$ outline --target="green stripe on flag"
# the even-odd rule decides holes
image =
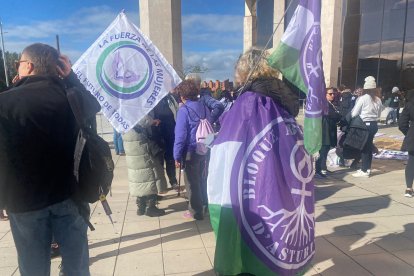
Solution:
[[[259,276],[274,276],[279,274],[272,271],[261,261],[260,261],[243,240],[237,223],[234,216],[233,210],[217,204],[209,204],[210,219],[216,238],[216,244],[214,264],[214,268],[217,273],[221,275],[235,275],[243,273],[248,273]],[[294,275],[303,275],[310,267],[310,265]]]
[[[304,125],[304,143],[305,147],[309,154],[313,154],[319,151],[321,147],[322,143],[322,119],[321,117],[317,118],[306,118],[305,116]]]
[[[242,273],[249,273],[262,276],[272,276],[277,275],[269,269],[264,263],[259,260],[242,239],[240,231],[231,208],[227,208],[214,204],[209,204],[209,210],[211,222],[216,238],[216,245],[214,265],[216,272],[223,275],[236,275]]]
[[[268,58],[268,62],[269,66],[279,70],[286,79],[297,87],[307,95],[308,90],[304,83],[300,70],[299,60],[300,52],[299,50],[291,47],[281,42],[278,47],[274,51]]]

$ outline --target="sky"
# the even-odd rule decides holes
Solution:
[[[130,21],[139,26],[139,0],[114,0],[110,1],[88,0],[35,0],[22,0],[18,1],[8,0],[0,0],[0,16],[3,26],[5,49],[7,51],[20,53],[25,46],[38,42],[56,46],[56,35],[59,35],[61,53],[68,55],[73,63],[78,59],[109,25],[123,8]],[[182,0],[183,63],[185,68],[191,65],[200,65],[209,69],[201,78],[216,80],[233,79],[234,65],[243,48],[243,30],[244,0]]]

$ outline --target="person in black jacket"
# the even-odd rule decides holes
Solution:
[[[392,96],[391,94],[390,100],[389,107],[393,108],[392,115],[392,123],[397,123],[397,122],[399,118],[400,99],[400,91],[398,87],[393,87],[392,90]],[[387,120],[386,123],[388,123]]]
[[[335,93],[333,88],[328,88],[326,93],[326,97],[328,101],[329,105],[329,110],[328,114],[323,116],[322,121],[322,144],[321,148],[319,152],[320,156],[316,162],[315,169],[317,175],[321,177],[326,177],[327,173],[327,168],[326,164],[327,158],[328,153],[331,147],[336,147],[337,143],[337,123],[340,121],[341,117],[337,108],[333,103],[335,97]]]
[[[74,86],[78,87],[82,106],[88,107],[88,116],[85,120],[92,118],[100,108],[96,100],[83,86],[72,71],[68,58],[59,54],[56,49],[48,45],[37,43],[25,48],[16,66],[19,75],[15,79],[14,87],[6,92],[0,94],[0,167],[0,209],[5,208],[9,216],[11,229],[18,254],[20,275],[50,275],[50,247],[52,235],[61,246],[65,275],[90,275],[87,234],[87,224],[80,214],[78,207],[72,199],[76,179],[73,172],[75,146],[78,129],[74,116],[66,96],[66,89]]]
[[[400,131],[405,135],[401,150],[404,151],[408,151],[409,157],[405,170],[405,178],[406,184],[405,197],[413,197],[413,193],[414,169],[414,89],[407,92],[406,97],[407,101],[405,106],[401,114],[398,122]]]
[[[355,104],[357,97],[356,95],[352,94],[351,90],[349,89],[344,89],[341,93],[341,97],[339,102],[339,106],[338,110],[343,119],[346,115],[351,111]]]
[[[176,116],[178,108],[178,104],[174,97],[171,93],[168,93],[156,106],[154,109],[154,119],[159,119],[161,122],[158,127],[152,127],[153,133],[157,133],[157,129],[160,140],[157,141],[160,146],[165,152],[161,161],[163,167],[165,159],[165,166],[167,175],[169,179],[170,186],[174,189],[178,189],[178,184],[176,174],[175,161],[173,156],[174,138],[175,134],[174,132],[176,121]]]
[[[339,124],[341,132],[345,133],[348,127],[347,115],[349,114],[354,106],[356,101],[358,97],[356,94],[351,92],[352,91],[344,86],[341,92],[341,97],[338,110],[341,116],[341,119]],[[338,154],[338,150],[337,153],[339,157],[339,166],[344,167],[345,167],[345,161],[343,155],[344,154]],[[356,167],[358,162],[359,162],[359,159],[355,159],[353,163],[351,165],[352,169]]]

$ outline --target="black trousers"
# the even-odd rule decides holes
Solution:
[[[177,180],[176,176],[176,172],[175,161],[173,156],[174,136],[174,128],[172,131],[172,135],[167,135],[164,137],[165,141],[165,152],[164,156],[166,172],[169,180],[170,185],[172,186],[178,183]]]
[[[330,149],[330,145],[322,145],[320,150],[319,153],[320,154],[319,158],[316,162],[315,166],[316,172],[320,172],[322,170],[327,170],[327,164],[326,166],[327,156]]]
[[[373,146],[373,141],[374,137],[378,130],[378,126],[376,121],[373,121],[369,122],[365,122],[367,126],[369,134],[368,137],[367,141],[363,149],[362,148],[361,157],[362,161],[361,170],[366,173],[368,169],[371,169],[372,160]]]
[[[206,191],[204,193],[204,189],[207,190],[204,184],[204,175],[203,171],[206,165],[206,156],[197,154],[194,152],[190,153],[187,153],[185,164],[184,177],[186,185],[187,196],[189,201],[189,210],[193,216],[203,216],[203,206],[204,204],[203,193],[206,197]]]
[[[405,169],[405,173],[406,187],[408,188],[412,188],[414,179],[414,152],[409,152],[409,158]]]

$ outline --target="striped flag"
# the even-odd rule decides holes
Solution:
[[[325,84],[322,60],[321,37],[320,19],[321,17],[321,0],[301,0],[288,26],[281,39],[280,43],[274,52],[269,56],[268,61],[269,65],[279,70],[283,76],[307,95],[305,115],[304,130],[305,147],[310,154],[318,152],[321,147],[322,139],[322,118],[323,112],[327,110],[328,105],[325,94]]]
[[[214,269],[219,275],[235,275],[246,273],[260,276],[300,274],[306,270],[315,252],[314,235],[314,191],[312,159],[303,146],[303,134],[295,119],[271,99],[254,92],[244,92],[236,101],[221,122],[221,129],[212,147],[207,181],[210,219],[216,238]]]

